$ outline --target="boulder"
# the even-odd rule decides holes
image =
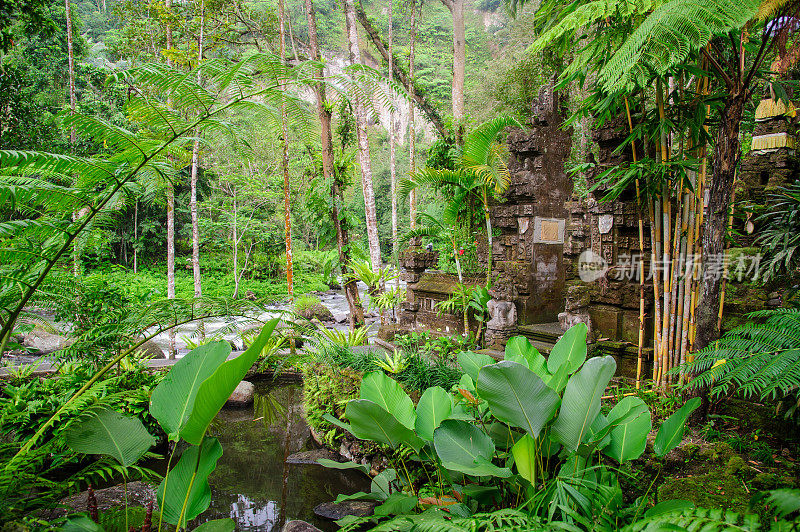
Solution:
[[[230,406],[241,406],[239,407],[247,406],[253,403],[255,392],[255,387],[250,381],[241,381],[237,386],[226,403]]]
[[[309,320],[316,318],[323,322],[328,321],[333,321],[333,315],[328,307],[327,307],[321,303],[315,303],[299,311],[298,314],[304,318]]]
[[[358,517],[365,517],[371,515],[377,503],[374,501],[361,501],[354,500],[350,501],[345,501],[338,503],[331,502],[319,504],[314,508],[314,512],[317,516],[333,520],[338,520],[346,516],[350,515]]]
[[[317,461],[319,459],[327,459],[336,461],[339,457],[339,455],[325,448],[316,449],[307,451],[303,451],[292,454],[286,458],[286,464],[305,465],[319,465]]]
[[[322,532],[320,529],[304,521],[298,520],[293,520],[286,523],[282,528],[282,532]]]
[[[69,346],[72,342],[68,338],[45,330],[37,326],[30,332],[24,335],[22,343],[25,346],[31,348],[36,351],[36,354],[42,355],[46,355]]]
[[[166,359],[166,356],[162,349],[152,340],[146,340],[142,345],[137,348],[137,352],[142,358],[155,359]]]

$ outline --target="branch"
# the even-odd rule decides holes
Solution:
[[[705,47],[701,48],[701,52],[709,61],[713,67],[717,72],[723,79],[727,87],[732,88],[736,87],[734,82],[717,61],[707,50]]]
[[[448,137],[450,133],[445,126],[442,118],[436,110],[422,94],[422,91],[399,65],[400,62],[394,59],[393,64],[393,76],[395,80],[403,85],[410,94],[412,83],[414,87],[413,96],[415,101],[426,117],[434,126],[440,136],[444,138]],[[357,5],[355,11],[359,22],[365,30],[378,51],[382,56],[385,61],[389,62],[388,46],[383,42],[382,38],[376,29],[369,20],[361,5]]]

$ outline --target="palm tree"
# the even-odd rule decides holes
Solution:
[[[373,270],[378,271],[381,267],[380,245],[378,234],[378,227],[369,146],[369,140],[367,134],[367,116],[365,104],[360,93],[356,91],[354,102],[359,163],[361,169],[362,185],[365,207],[366,225],[370,257]],[[354,0],[344,0],[343,5],[345,13],[348,40],[349,58],[352,65],[360,65],[361,61],[355,12]]]
[[[490,201],[495,194],[502,194],[507,188],[510,182],[510,176],[505,161],[505,151],[502,145],[495,140],[498,134],[506,128],[511,126],[523,127],[514,117],[500,116],[485,122],[472,131],[465,139],[462,155],[454,170],[425,167],[415,172],[401,183],[401,190],[405,195],[422,186],[431,186],[437,188],[449,187],[448,194],[449,200],[444,212],[444,220],[456,220],[463,214],[465,207],[475,200],[481,205],[485,221],[488,247],[487,258],[487,285],[491,282],[493,241],[490,214]]]
[[[199,225],[197,205],[197,187],[199,164],[199,150],[200,146],[199,135],[200,131],[197,131],[197,137],[193,143],[190,188],[190,206],[192,237],[192,254],[191,261],[193,273],[194,291],[194,296],[197,298],[202,297],[202,290],[199,254]],[[205,0],[201,0],[200,13],[200,30],[198,42],[198,65],[202,62],[203,57],[205,15]],[[201,339],[204,338],[204,330],[201,322]],[[198,70],[198,85],[202,82]]]

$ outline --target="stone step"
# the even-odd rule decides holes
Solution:
[[[552,322],[548,323],[543,323],[519,326],[519,333],[529,339],[534,346],[541,352],[549,352],[563,333],[558,322]]]

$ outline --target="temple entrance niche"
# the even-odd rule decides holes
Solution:
[[[550,83],[542,88],[532,110],[531,129],[512,131],[507,140],[511,184],[504,196],[492,209],[492,225],[501,232],[494,240],[493,259],[494,264],[492,296],[495,302],[494,306],[508,314],[506,306],[499,303],[511,297],[516,308],[517,325],[555,324],[564,308],[566,273],[564,254],[566,223],[569,213],[567,208],[573,189],[572,179],[564,169],[571,150],[571,129],[561,129],[565,116],[563,99]],[[507,323],[507,331],[496,335],[495,347],[500,347],[509,336],[518,333]]]

